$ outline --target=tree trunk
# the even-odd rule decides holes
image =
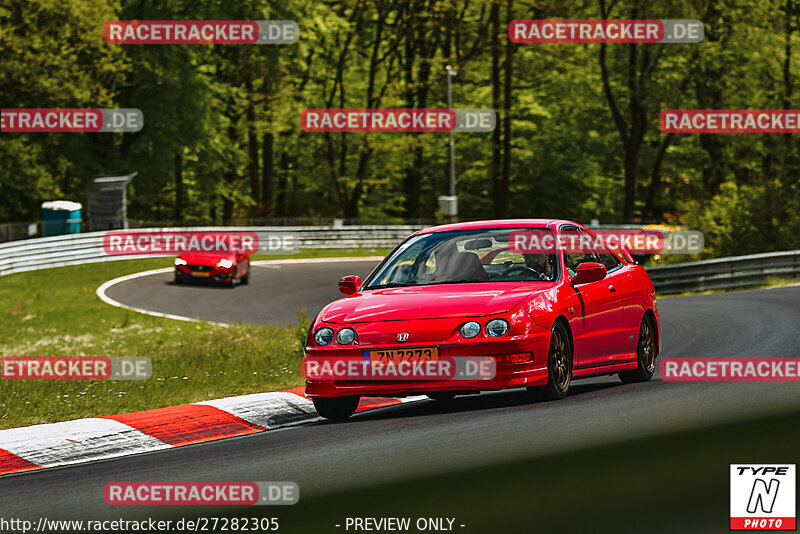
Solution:
[[[258,155],[258,143],[257,134],[255,130],[255,126],[251,123],[248,127],[248,147],[249,155],[248,170],[250,185],[250,191],[251,197],[257,204],[260,198],[259,166]]]
[[[266,132],[263,137],[262,142],[262,180],[261,201],[264,208],[264,214],[268,217],[275,217],[274,186],[274,135],[270,132]]]
[[[491,27],[491,68],[492,90],[492,108],[498,111],[501,107],[501,95],[500,40],[501,29],[499,12],[500,8],[499,0],[494,0],[491,5],[490,13]],[[492,157],[489,169],[489,182],[492,186],[494,215],[497,219],[502,217],[501,196],[501,170],[502,164],[501,129],[499,123],[492,133],[491,142],[491,151]]]
[[[183,212],[184,208],[183,204],[184,194],[183,169],[182,147],[179,147],[175,157],[175,166],[174,173],[175,185],[175,193],[174,216],[175,222],[179,224],[183,221],[184,216]]]
[[[497,201],[499,209],[497,215],[503,218],[507,217],[508,211],[508,200],[511,166],[511,119],[513,70],[513,58],[514,46],[508,34],[506,43],[505,58],[504,101],[503,134],[503,163],[502,172],[499,190],[499,197]],[[510,23],[513,18],[513,0],[508,0],[506,14],[507,22]]]

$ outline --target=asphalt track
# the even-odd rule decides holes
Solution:
[[[342,296],[338,290],[338,280],[343,276],[351,274],[366,276],[378,262],[352,260],[335,262],[304,260],[309,263],[270,263],[253,265],[249,286],[238,286],[231,288],[220,285],[205,283],[175,285],[172,272],[157,273],[125,281],[112,286],[105,292],[109,297],[125,305],[157,312],[227,323],[243,322],[252,324],[289,326],[297,324],[296,313],[303,308],[307,308],[307,313],[311,319],[328,303]]]
[[[454,517],[457,532],[727,532],[728,464],[744,462],[800,462],[800,385],[796,383],[669,383],[656,376],[650,383],[622,385],[615,376],[575,382],[570,396],[560,402],[534,403],[520,390],[457,398],[452,407],[426,401],[354,417],[347,423],[319,423],[137,456],[0,477],[0,517],[92,519],[130,517],[212,516],[234,512],[241,517],[270,515],[281,519],[280,532],[345,532],[345,517],[372,517],[389,515]],[[660,300],[665,356],[797,357],[800,344],[800,287],[777,288]],[[163,294],[165,286],[190,296],[180,304],[184,310],[205,302],[199,294],[234,296],[211,307],[202,306],[204,318],[223,321],[255,319],[260,312],[283,318],[305,305],[313,315],[320,301],[313,288],[335,297],[336,281],[341,274],[363,273],[371,265],[319,265],[255,271],[252,286],[230,289],[170,287],[163,279],[146,277],[123,290],[139,299],[151,296],[153,306],[173,305]],[[300,503],[291,507],[252,507],[246,510],[107,507],[103,502],[103,484],[118,480],[214,480],[297,481],[301,490]],[[236,316],[230,315],[229,303],[237,303]]]

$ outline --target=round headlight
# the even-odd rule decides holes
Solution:
[[[352,343],[354,340],[356,335],[354,330],[350,328],[342,328],[338,333],[336,338],[338,343],[344,345]]]
[[[487,323],[486,328],[486,333],[490,336],[494,337],[498,337],[504,335],[508,331],[509,327],[508,322],[503,319],[493,319]]]
[[[479,323],[474,321],[470,321],[461,326],[460,332],[461,336],[465,338],[473,338],[480,333],[481,328]]]
[[[327,327],[323,327],[316,331],[314,338],[316,343],[321,346],[328,345],[333,341],[334,337],[334,333],[332,329]]]

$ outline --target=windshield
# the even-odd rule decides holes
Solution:
[[[484,229],[431,233],[414,236],[405,241],[392,255],[365,283],[365,289],[452,283],[530,281],[555,281],[558,277],[558,254],[524,254],[510,246],[509,239],[513,232],[533,228],[504,228],[500,229]]]

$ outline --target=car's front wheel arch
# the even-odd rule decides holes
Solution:
[[[574,361],[575,355],[575,351],[573,335],[570,324],[566,317],[563,315],[558,315],[554,321],[553,326],[558,323],[562,324],[566,330],[567,336],[567,340],[570,345],[570,349]]]
[[[657,327],[657,323],[655,315],[652,309],[649,308],[645,310],[644,317],[648,317],[651,325],[653,329],[653,333],[655,345],[655,356],[658,357],[660,353],[660,341],[659,332]]]

